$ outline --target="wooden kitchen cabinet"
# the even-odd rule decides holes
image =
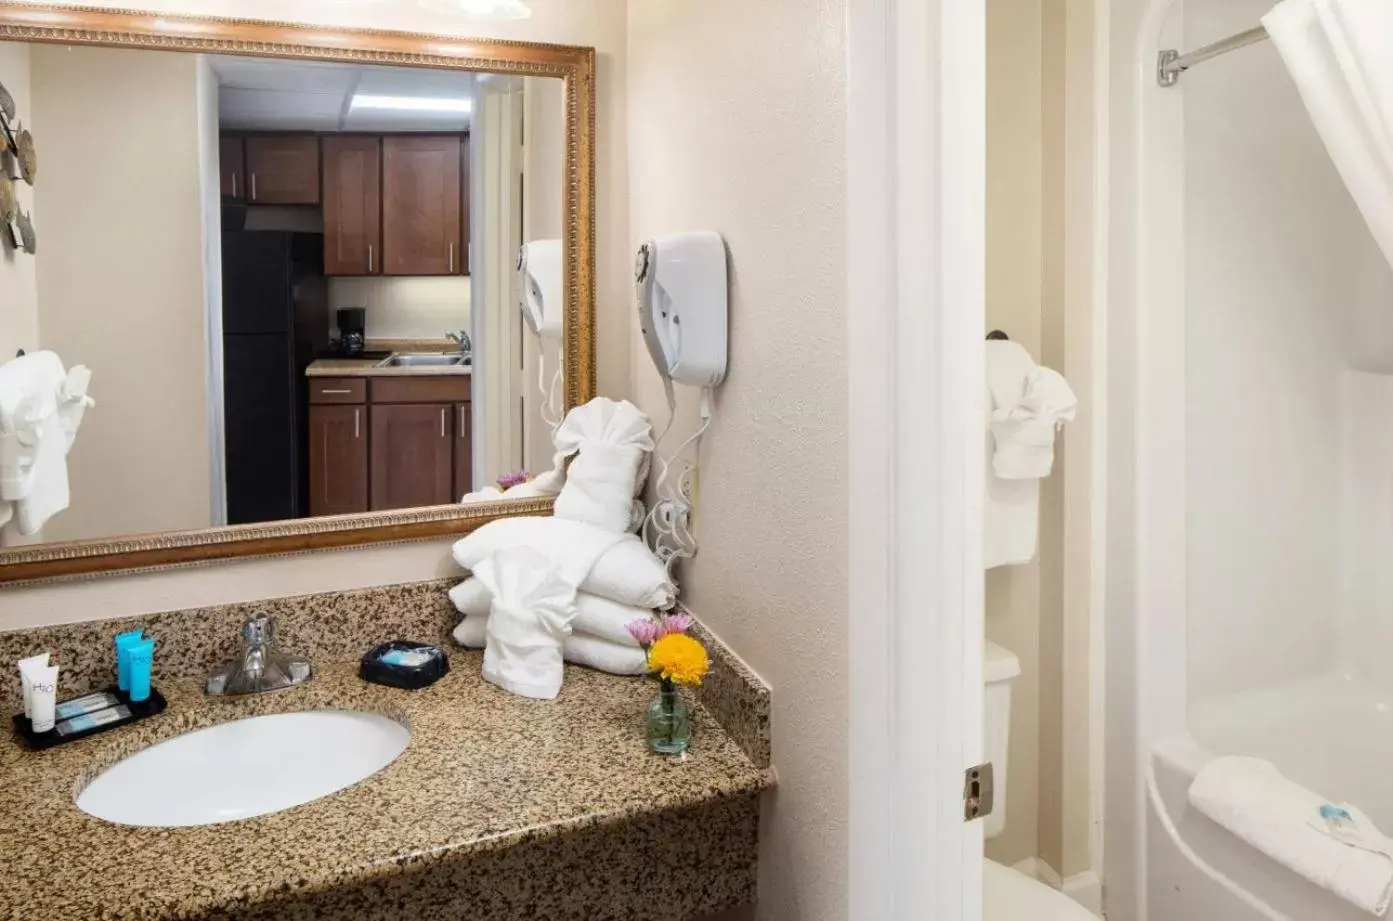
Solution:
[[[382,192],[381,181],[382,159],[382,139],[376,136],[356,135],[337,135],[323,138],[322,145],[324,235],[325,239],[325,274],[333,276],[376,275],[382,271]]]
[[[245,175],[244,142],[242,136],[221,136],[220,141],[220,183],[222,196],[241,200],[245,198],[247,191]]]
[[[467,274],[464,223],[464,143],[459,135],[442,136],[389,136],[382,140],[383,197],[382,216],[383,275],[452,275]]]
[[[320,203],[320,142],[315,135],[253,135],[245,138],[245,165],[248,201],[253,204],[270,205],[314,205]]]
[[[368,409],[366,405],[311,405],[309,409],[310,516],[362,513],[369,510]]]
[[[447,404],[374,404],[371,409],[371,508],[375,511],[448,504],[459,500],[454,494],[454,406]]]
[[[466,494],[473,491],[472,468],[472,420],[471,405],[467,403],[459,403],[454,406],[455,427],[454,448],[454,490],[451,502],[458,502]]]

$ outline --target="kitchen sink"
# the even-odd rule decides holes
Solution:
[[[420,367],[443,366],[456,366],[461,364],[463,360],[461,356],[454,354],[396,354],[383,362],[382,367]]]

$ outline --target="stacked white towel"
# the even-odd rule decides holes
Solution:
[[[986,342],[987,400],[988,414],[985,525],[985,568],[1029,562],[1035,555],[1038,536],[1039,502],[1039,480],[1052,473],[1056,432],[1075,417],[1079,401],[1063,377],[1051,369],[1038,366],[1028,352],[1016,342],[994,340]]]
[[[537,699],[554,699],[563,684],[562,647],[575,615],[575,588],[550,567],[547,559],[528,547],[515,547],[498,551],[478,566],[477,576],[493,597],[492,614],[487,625],[483,674],[487,680],[513,693]]]
[[[631,621],[651,616],[653,610],[670,608],[675,602],[675,591],[663,566],[635,536],[604,531],[592,525],[555,518],[518,518],[493,521],[456,543],[453,556],[462,567],[472,571],[498,551],[513,547],[528,547],[549,560],[570,584],[578,586],[573,632],[562,641],[565,660],[619,675],[638,675],[646,673],[646,658],[626,629]],[[487,642],[493,594],[477,579],[468,579],[449,593],[464,619],[455,631],[455,639],[464,647],[478,648]]]
[[[91,373],[80,365],[65,373],[61,360],[53,351],[38,351],[0,365],[0,500],[5,504],[0,523],[16,518],[21,535],[35,535],[49,518],[67,508],[70,500],[66,458],[87,408],[94,404],[87,394]]]
[[[1228,756],[1214,759],[1199,771],[1189,791],[1189,802],[1204,815],[1282,865],[1358,907],[1380,917],[1387,913],[1393,882],[1393,843],[1376,829],[1371,821],[1354,807],[1340,804],[1354,819],[1348,832],[1336,838],[1322,828],[1320,809],[1329,802],[1285,778],[1271,763],[1253,758]]]

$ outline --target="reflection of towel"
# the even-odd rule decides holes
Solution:
[[[561,644],[570,631],[570,623],[575,615],[575,587],[561,577],[538,552],[525,546],[498,551],[479,564],[475,574],[493,595],[492,612],[488,622],[483,674],[487,680],[512,693],[539,699],[553,699],[559,693],[563,679]]]
[[[1359,823],[1362,844],[1346,843],[1311,825],[1328,801],[1283,777],[1274,765],[1258,759],[1230,756],[1214,759],[1199,771],[1189,791],[1189,801],[1200,812],[1276,862],[1368,912],[1382,917],[1388,908],[1393,887],[1393,843],[1383,836],[1358,810],[1346,807]]]
[[[675,590],[663,566],[635,535],[607,531],[585,523],[556,518],[526,517],[496,520],[475,530],[454,545],[453,556],[460,566],[470,571],[495,551],[506,547],[526,546],[540,551],[570,584],[574,584],[581,591],[640,608],[665,610],[675,604]]]
[[[562,649],[565,661],[620,676],[635,676],[648,674],[646,657],[642,649],[579,633],[572,633],[563,640]],[[488,626],[491,619],[488,615],[468,615],[456,627],[453,634],[457,643],[466,648],[478,649],[486,646]]]
[[[576,632],[591,635],[624,645],[637,647],[637,642],[627,629],[628,624],[640,619],[651,619],[652,611],[624,604],[580,591],[575,598],[577,614],[572,626]],[[486,586],[477,578],[471,578],[452,588],[448,594],[457,610],[467,616],[487,617],[492,597]]]
[[[87,409],[93,402],[86,394],[92,374],[80,365],[65,373],[61,360],[52,351],[41,351],[22,356],[0,366],[0,498],[12,502],[17,529],[23,536],[37,535],[49,518],[68,507],[70,499],[66,457]]]

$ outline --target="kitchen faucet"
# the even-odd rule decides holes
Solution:
[[[459,347],[459,351],[460,355],[467,358],[472,356],[472,344],[470,336],[466,330],[462,330],[448,332],[446,336],[448,339],[457,343]]]

